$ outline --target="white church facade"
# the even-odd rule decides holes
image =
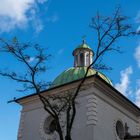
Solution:
[[[81,89],[77,98],[78,105],[76,103],[77,112],[72,131],[72,140],[140,140],[140,109],[128,99],[124,96],[118,91],[114,88],[112,82],[103,74],[97,71],[92,68],[90,68],[86,79]],[[49,126],[51,119],[49,119],[49,114],[44,110],[41,102],[36,94],[32,94],[15,100],[15,101],[22,106],[20,122],[18,134],[18,140],[59,140],[57,135],[55,132],[50,134],[45,130],[47,126]],[[45,95],[52,94],[61,94],[71,90],[76,89],[79,83],[83,77],[86,72],[87,68],[92,62],[92,58],[94,53],[88,45],[84,42],[73,51],[74,59],[74,67],[68,69],[61,73],[53,82],[53,86],[46,90],[41,93]]]

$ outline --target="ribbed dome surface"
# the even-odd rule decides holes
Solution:
[[[87,67],[72,67],[68,69],[63,72],[57,77],[56,78],[53,82],[51,87],[53,87],[65,84],[79,79],[83,78],[85,74],[86,73]],[[109,84],[112,85],[112,83],[105,75],[98,71],[98,75]],[[95,75],[97,71],[94,69],[90,68],[88,72],[87,76]]]
[[[83,49],[83,48],[86,49],[90,49],[91,51],[91,49],[88,45],[84,43],[84,44],[79,45],[76,49],[80,48]]]

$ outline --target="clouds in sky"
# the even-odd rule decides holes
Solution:
[[[139,10],[138,12],[135,19],[136,23],[140,24],[140,12]],[[140,32],[140,25],[139,25],[137,29],[137,32]]]
[[[140,80],[138,80],[137,83],[137,88],[135,94],[135,95],[136,101],[135,99],[136,106],[137,104],[140,108]]]
[[[140,23],[140,11],[138,11],[138,12],[135,19],[136,23]]]
[[[140,79],[138,79],[136,85],[136,89],[134,93],[135,95],[135,104],[139,106],[140,108]],[[137,62],[138,66],[139,69],[140,67],[140,42],[139,44],[136,48],[135,51],[134,56]],[[140,24],[140,14],[140,10],[139,10],[135,19],[136,23]],[[139,25],[137,29],[137,32],[140,32],[140,25]]]
[[[29,57],[27,61],[30,63],[34,61],[35,61],[36,58],[34,57],[30,57],[30,59]]]
[[[140,67],[140,44],[136,47],[135,51],[134,56],[137,62],[139,69]]]
[[[41,30],[43,27],[40,19],[36,16],[37,14],[37,10],[38,4],[43,4],[48,1],[46,0],[14,0],[2,0],[0,6],[0,32],[8,32],[12,30],[12,29],[19,28],[26,28],[24,27],[28,26],[29,21],[35,22],[34,20],[36,19],[38,22],[38,26],[36,26],[36,27],[40,28],[36,30]]]
[[[120,82],[115,84],[115,88],[118,90],[127,97],[134,100],[135,104],[140,107],[140,79],[138,76],[138,80],[137,78],[135,82],[135,87],[132,88],[130,77],[131,76],[133,76],[133,69],[130,65],[129,67],[125,69],[120,72]],[[140,68],[140,42],[136,48],[135,47],[134,57],[137,63],[138,68]],[[137,15],[137,22],[139,22],[140,24],[140,11],[139,12],[138,16],[139,15],[138,17]],[[140,29],[140,26],[139,27]]]
[[[131,90],[131,84],[130,86],[131,80],[130,82],[130,77],[133,73],[133,70],[131,66],[130,66],[124,70],[123,69],[120,73],[121,77],[120,78],[120,82],[116,84],[115,83],[115,88],[128,98],[134,97],[135,99],[134,103],[138,106],[140,107],[140,79],[138,80],[137,81],[136,85],[136,89]]]
[[[120,91],[120,92],[126,96],[128,96],[130,94],[130,90],[129,86],[130,82],[130,76],[133,72],[132,67],[130,66],[124,70],[123,69],[120,73],[121,77],[120,78],[120,82],[116,84],[115,83],[115,88]]]
[[[140,108],[140,79],[138,80],[137,81],[136,89],[135,94],[135,100],[136,106],[137,104]],[[135,51],[134,56],[137,62],[139,69],[140,67],[140,42],[139,44],[136,48]],[[139,23],[140,24],[140,11],[138,11],[138,13],[136,17],[136,23]],[[137,31],[140,31],[140,26],[137,28]]]
[[[49,0],[37,0],[37,2],[43,4]]]
[[[135,95],[135,100],[136,106],[137,104],[140,108],[140,79],[137,80]],[[136,48],[135,51],[134,56],[137,62],[139,69],[140,67],[140,42],[139,44]],[[140,28],[140,27],[139,26],[139,28]]]

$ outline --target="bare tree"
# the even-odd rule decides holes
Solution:
[[[121,52],[120,47],[119,48],[116,44],[116,41],[124,37],[128,37],[136,35],[140,35],[140,33],[133,29],[132,25],[128,23],[128,20],[129,18],[121,14],[120,10],[120,6],[119,9],[118,7],[112,17],[104,17],[100,15],[99,16],[99,12],[94,18],[93,16],[92,21],[90,25],[91,29],[96,32],[97,36],[97,46],[95,52],[95,56],[92,63],[87,67],[87,70],[85,74],[72,97],[71,102],[71,110],[69,125],[69,131],[67,134],[67,140],[71,140],[71,132],[74,120],[75,120],[76,112],[76,110],[75,101],[82,86],[86,79],[89,69],[92,67],[99,70],[106,70],[111,69],[111,68],[102,63],[102,57],[109,52],[110,53],[111,51],[115,51],[119,53]]]
[[[43,90],[47,88],[50,84],[48,81],[47,83],[44,81],[39,79],[39,75],[47,70],[45,61],[49,59],[51,55],[49,55],[45,54],[46,51],[37,44],[25,43],[20,43],[15,37],[12,42],[8,43],[9,42],[2,39],[1,40],[1,45],[0,52],[7,53],[15,58],[20,64],[22,68],[22,70],[25,66],[25,70],[24,72],[20,74],[16,71],[3,70],[0,70],[0,75],[11,79],[17,82],[22,83],[23,88],[18,90],[19,91],[24,92],[29,90],[34,91],[35,89],[35,93],[36,93],[43,104],[44,109],[53,117],[53,122],[55,126],[55,130],[59,135],[60,140],[64,140],[64,135],[62,130],[63,126],[63,124],[61,124],[61,117],[62,113],[66,112],[66,114],[67,118],[65,122],[66,124],[66,128],[69,126],[67,122],[69,122],[70,111],[71,105],[70,103],[73,93],[67,92],[69,93],[58,95],[47,95],[47,96],[42,93]],[[66,131],[67,132],[68,128]]]
[[[68,92],[67,94],[55,95],[49,95],[47,96],[40,92],[44,89],[44,85],[45,87],[49,84],[48,83],[41,81],[38,80],[38,76],[41,72],[45,72],[46,68],[44,62],[51,56],[49,55],[44,54],[44,50],[38,45],[37,44],[33,45],[27,43],[23,44],[21,44],[15,39],[12,44],[11,42],[10,44],[5,41],[1,39],[1,43],[2,43],[0,51],[5,52],[11,55],[26,66],[26,70],[25,74],[19,75],[15,72],[10,72],[0,71],[0,75],[4,76],[23,84],[23,89],[22,91],[30,90],[34,89],[36,93],[43,104],[44,109],[52,116],[54,121],[53,121],[55,131],[58,133],[60,140],[72,140],[72,129],[76,114],[76,99],[81,88],[86,79],[88,72],[88,70],[92,67],[98,69],[111,69],[102,63],[102,59],[101,58],[106,54],[111,52],[112,51],[120,52],[120,48],[116,46],[116,41],[124,37],[134,36],[135,35],[139,35],[140,33],[136,32],[128,22],[128,17],[124,16],[120,13],[120,8],[117,8],[117,9],[113,15],[113,16],[109,17],[105,17],[101,16],[98,12],[97,14],[92,20],[90,27],[97,33],[97,45],[95,53],[95,56],[92,63],[87,68],[87,70],[85,74],[77,87],[75,91]],[[26,53],[29,48],[33,48],[36,53],[35,57],[33,58],[35,59],[33,63],[30,63],[31,55]],[[65,114],[65,126],[61,125],[61,118],[62,114]],[[63,128],[64,127],[66,131],[64,133]]]

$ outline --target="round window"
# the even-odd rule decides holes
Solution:
[[[117,121],[116,124],[116,132],[119,138],[122,139],[124,138],[124,127],[121,121]]]
[[[56,122],[51,116],[47,118],[44,123],[44,130],[46,134],[51,134],[55,132],[56,130]]]

